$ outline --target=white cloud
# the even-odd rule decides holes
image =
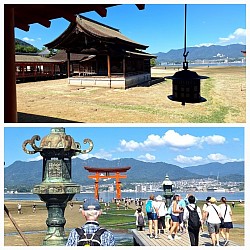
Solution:
[[[223,161],[227,159],[227,157],[226,156],[219,153],[214,153],[216,154],[212,154],[208,155],[208,159],[214,161]]]
[[[228,37],[225,37],[219,38],[219,44],[223,45],[239,43],[242,44],[246,44],[246,29],[241,28],[237,28],[239,29],[236,29],[233,33],[228,35]]]
[[[195,164],[199,163],[204,159],[200,156],[187,157],[182,155],[178,155],[175,159],[175,161],[179,162],[177,163],[186,164]]]
[[[189,134],[181,135],[173,130],[168,130],[163,137],[165,142],[169,145],[169,146],[174,147],[186,148],[194,146],[198,143],[199,139],[199,137],[196,137]]]
[[[223,163],[232,162],[244,161],[244,159],[237,159],[228,157],[225,155],[219,153],[215,153],[213,154],[209,154],[207,157],[210,162],[212,161],[217,162]]]
[[[202,137],[202,140],[205,140],[203,141],[210,145],[219,144],[224,144],[226,140],[225,137],[218,135],[212,135],[214,136],[210,136]]]
[[[155,156],[148,153],[144,154],[146,155],[142,155],[138,156],[138,159],[143,160],[149,161],[153,161],[157,158]]]
[[[233,141],[240,141],[240,139],[238,138],[233,138]]]
[[[189,157],[182,155],[177,155],[175,159],[174,160],[179,163],[179,164],[188,166],[193,165],[197,165],[206,164],[212,162],[218,162],[224,164],[222,163],[233,162],[244,161],[244,159],[240,159],[230,158],[225,155],[218,153],[212,153],[214,154],[209,154],[208,156],[204,158],[200,156],[193,156]]]
[[[120,143],[120,147],[121,145],[120,151],[133,151],[143,145],[141,145],[141,144],[133,140],[127,142],[126,140],[121,140]]]
[[[204,46],[208,47],[214,45],[221,45],[238,44],[246,44],[246,29],[241,28],[237,28],[234,32],[230,34],[226,37],[222,37],[218,38],[218,41],[213,43],[207,42],[208,43],[203,43],[195,45],[193,46],[196,47],[200,47]]]
[[[186,134],[182,135],[178,133],[173,130],[169,130],[162,136],[153,134],[149,135],[145,141],[141,142],[137,142],[134,140],[127,141],[123,139],[123,140],[120,141],[120,147],[117,149],[120,151],[134,151],[138,149],[154,149],[155,147],[164,146],[169,146],[173,148],[188,148],[196,146],[201,146],[202,143],[206,143],[211,145],[216,144],[222,144],[226,141],[225,137],[218,135],[206,136],[200,137],[196,137],[189,134]]]
[[[26,42],[35,42],[35,39],[32,38],[24,37],[22,40]]]
[[[40,155],[38,155],[38,156],[33,158],[29,158],[26,160],[27,162],[34,161],[38,161],[44,158]]]
[[[194,45],[194,47],[204,47],[202,46],[208,47],[214,45],[213,43],[200,43],[202,44]]]
[[[75,157],[77,157],[84,160],[94,157],[96,158],[110,160],[112,159],[112,154],[108,152],[103,149],[100,149],[100,151],[94,154],[81,154],[77,156]]]

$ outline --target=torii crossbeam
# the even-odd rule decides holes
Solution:
[[[95,199],[99,199],[99,179],[104,179],[111,178],[115,179],[116,183],[116,199],[121,199],[121,184],[120,179],[128,178],[127,177],[126,175],[122,175],[119,173],[123,172],[123,173],[128,171],[131,167],[129,166],[125,167],[113,168],[101,168],[85,166],[84,168],[91,173],[95,173],[95,175],[89,175],[88,178],[93,179],[95,179],[95,189],[94,187],[95,195]]]

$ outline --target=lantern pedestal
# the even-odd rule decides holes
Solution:
[[[46,183],[41,183],[40,185],[36,185],[33,190],[33,194],[38,194],[41,200],[45,202],[48,212],[48,217],[46,221],[47,227],[47,232],[45,237],[43,241],[43,245],[48,246],[63,246],[66,244],[67,238],[65,235],[64,228],[66,221],[64,216],[64,212],[68,201],[71,201],[75,194],[80,192],[80,186],[73,183],[61,183],[60,185],[56,184]]]

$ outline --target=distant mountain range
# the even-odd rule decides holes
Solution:
[[[215,45],[208,46],[194,47],[188,47],[187,50],[189,53],[187,59],[190,63],[190,61],[199,60],[211,60],[227,58],[233,59],[242,58],[243,56],[244,55],[240,52],[246,50],[246,45],[236,44],[233,44],[225,46]],[[165,63],[182,62],[183,60],[183,49],[174,49],[167,52],[159,52],[154,54],[157,56],[157,61],[161,63]],[[24,41],[17,38],[15,38],[15,43],[23,46],[30,47],[34,47],[34,46]]]
[[[210,60],[223,59],[227,58],[232,59],[242,58],[243,56],[244,55],[240,52],[246,50],[246,45],[237,44],[233,44],[225,46],[216,45],[196,47],[188,47],[187,50],[189,53],[186,61],[203,60]],[[166,53],[164,52],[160,52],[155,54],[157,57],[157,61],[161,63],[172,62],[182,62],[183,60],[183,49],[178,49],[174,50],[170,50],[170,51]]]
[[[127,183],[136,182],[162,182],[164,179],[167,172],[171,180],[188,179],[195,179],[207,177],[217,178],[217,177],[234,181],[243,181],[244,177],[244,162],[235,162],[223,164],[217,163],[212,163],[204,165],[184,168],[162,162],[153,163],[140,161],[130,158],[109,161],[104,159],[92,158],[85,160],[77,158],[72,160],[72,181],[82,185],[86,185],[93,184],[93,180],[88,179],[89,173],[83,168],[84,166],[110,168],[116,167],[131,166],[131,168],[127,173],[127,179],[123,181]],[[14,188],[27,187],[31,188],[36,184],[41,183],[42,177],[42,160],[38,161],[28,162],[17,161],[4,169],[4,186],[9,189]]]
[[[15,38],[15,44],[18,44],[23,46],[30,47],[30,46],[33,47],[34,47],[34,46],[24,41],[17,38]]]

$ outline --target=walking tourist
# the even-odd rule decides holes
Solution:
[[[19,203],[18,202],[17,209],[18,214],[22,214],[22,205]]]
[[[128,199],[126,198],[124,202],[125,210],[129,209],[128,208]]]
[[[159,232],[164,233],[166,229],[165,217],[167,213],[167,208],[164,201],[163,200],[162,196],[160,195],[159,194],[156,198],[156,206],[158,210],[158,228]]]
[[[196,207],[195,201],[196,201],[194,196],[192,195],[191,194],[188,198],[189,205],[186,206],[184,210],[183,220],[188,222],[188,230],[191,246],[198,246],[199,244],[199,234],[200,228],[202,224],[202,215],[201,210],[197,205]]]
[[[211,203],[209,201],[211,198],[209,195],[206,199],[202,209],[202,213],[203,221],[201,228],[202,233],[204,230],[204,224],[207,223],[206,218],[206,213],[205,215],[206,209]]]
[[[145,217],[144,213],[143,213],[141,208],[139,208],[141,207],[137,208],[134,214],[134,215],[136,218],[136,222],[137,230],[140,231],[144,231],[145,225],[145,220],[144,215]]]
[[[37,212],[36,211],[36,204],[34,202],[32,206],[33,213]]]
[[[179,238],[181,237],[177,236],[177,232],[179,227],[179,213],[183,211],[184,210],[180,208],[178,204],[180,196],[179,195],[175,195],[174,194],[172,203],[171,205],[172,209],[171,218],[172,222],[169,235],[168,234],[168,239],[170,240],[174,240],[181,239]],[[173,236],[174,234],[174,238]]]
[[[185,233],[186,229],[185,225],[185,221],[183,220],[184,210],[185,208],[188,204],[188,199],[187,201],[188,196],[188,194],[183,200],[180,195],[179,198],[180,199],[178,203],[179,207],[179,208],[183,211],[179,213],[179,230],[181,233]]]
[[[221,214],[224,220],[224,224],[223,222],[220,227],[220,232],[222,236],[224,239],[224,246],[228,245],[229,241],[229,231],[232,227],[233,229],[232,216],[232,211],[230,205],[227,204],[227,201],[225,197],[221,197],[221,200],[220,200],[222,204],[219,205],[220,211],[221,209]]]
[[[115,242],[113,233],[105,229],[100,227],[98,222],[98,218],[101,214],[101,207],[97,199],[87,199],[83,204],[82,214],[85,219],[86,219],[86,223],[80,228],[73,229],[70,233],[67,241],[66,246],[114,246]]]
[[[232,205],[233,209],[235,206],[235,202],[233,200]]]
[[[154,201],[154,195],[150,195],[149,200],[147,202],[145,207],[148,219],[149,233],[149,237],[152,238],[158,239],[159,238],[158,233],[158,217],[157,212],[158,214],[158,209],[156,207],[156,201]],[[153,225],[154,227],[154,236],[153,233]]]
[[[211,204],[208,206],[207,207],[205,211],[205,216],[204,216],[207,220],[208,231],[211,237],[213,247],[214,246],[219,246],[219,236],[221,219],[221,213],[220,209],[216,204],[217,200],[213,197],[211,197],[209,201]]]

